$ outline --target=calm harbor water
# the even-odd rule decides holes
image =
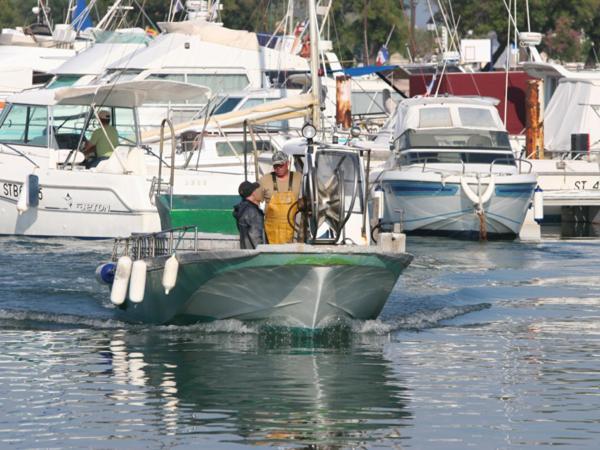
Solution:
[[[0,448],[242,448],[260,445],[282,448],[342,448],[487,449],[532,448],[553,445],[597,449],[600,437],[600,241],[548,240],[540,244],[462,242],[442,239],[409,238],[408,249],[415,256],[379,320],[344,324],[313,336],[265,326],[229,321],[184,327],[152,327],[127,324],[114,320],[106,288],[94,282],[94,267],[110,255],[111,242],[4,237],[0,241]]]

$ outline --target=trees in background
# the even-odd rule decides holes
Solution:
[[[328,32],[335,49],[343,60],[355,62],[373,63],[379,48],[389,40],[388,51],[407,55],[407,46],[414,57],[432,52],[433,39],[427,31],[415,27],[415,16],[418,3],[426,4],[426,0],[334,0]],[[594,54],[593,49],[600,46],[600,0],[529,0],[531,29],[545,34],[542,47],[552,58],[564,61],[589,60]],[[439,0],[440,5],[448,13],[451,8],[460,36],[487,37],[490,31],[495,31],[501,43],[505,43],[508,19],[507,6],[514,8],[514,0]],[[287,7],[287,0],[222,0],[224,7],[223,22],[231,28],[270,32],[274,30],[284,15]],[[36,21],[31,9],[35,2],[19,0],[0,0],[0,27],[10,27],[27,25]],[[147,16],[154,22],[166,20],[170,0],[130,0],[144,7]],[[68,0],[50,0],[51,16],[55,23],[63,22],[67,12]],[[517,1],[517,22],[520,30],[527,30],[525,1]],[[115,0],[98,0],[92,17],[96,22]],[[147,26],[149,21],[137,11],[129,15],[129,26],[137,21],[138,26]],[[296,20],[302,20],[306,9],[306,0],[300,0],[295,3]],[[438,0],[430,0],[432,5],[437,6]]]

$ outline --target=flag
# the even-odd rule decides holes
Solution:
[[[151,37],[155,37],[158,35],[158,31],[152,27],[151,26],[147,26],[145,29],[145,32],[147,36]]]
[[[173,8],[173,12],[176,13],[177,13],[183,10],[184,8],[184,6],[181,0],[176,0],[176,1]]]
[[[383,65],[388,61],[389,57],[389,52],[386,46],[387,45],[382,45],[377,54],[375,64],[379,66]]]
[[[84,30],[84,29],[92,27],[92,21],[90,15],[90,9],[88,9],[88,5],[86,4],[86,0],[77,0],[75,7],[72,14],[72,19],[73,25],[76,31]]]
[[[427,97],[431,94],[431,90],[432,91],[436,81],[437,75],[437,71],[432,77],[430,82],[427,87],[426,92],[424,96]]]

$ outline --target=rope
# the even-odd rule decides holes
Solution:
[[[482,241],[487,241],[488,239],[487,230],[487,226],[485,213],[483,209],[479,204],[476,210],[476,213],[479,218],[480,223],[479,236],[479,240]]]

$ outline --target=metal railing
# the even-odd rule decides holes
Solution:
[[[140,234],[135,234],[126,238],[116,238],[113,245],[112,260],[115,261],[121,256],[125,255],[130,256],[133,260],[142,259],[146,259],[171,255],[176,252],[196,252],[218,248],[225,248],[234,249],[239,248],[239,240],[238,236],[216,236],[210,233],[206,234],[199,233],[197,226],[184,226],[154,233]]]

